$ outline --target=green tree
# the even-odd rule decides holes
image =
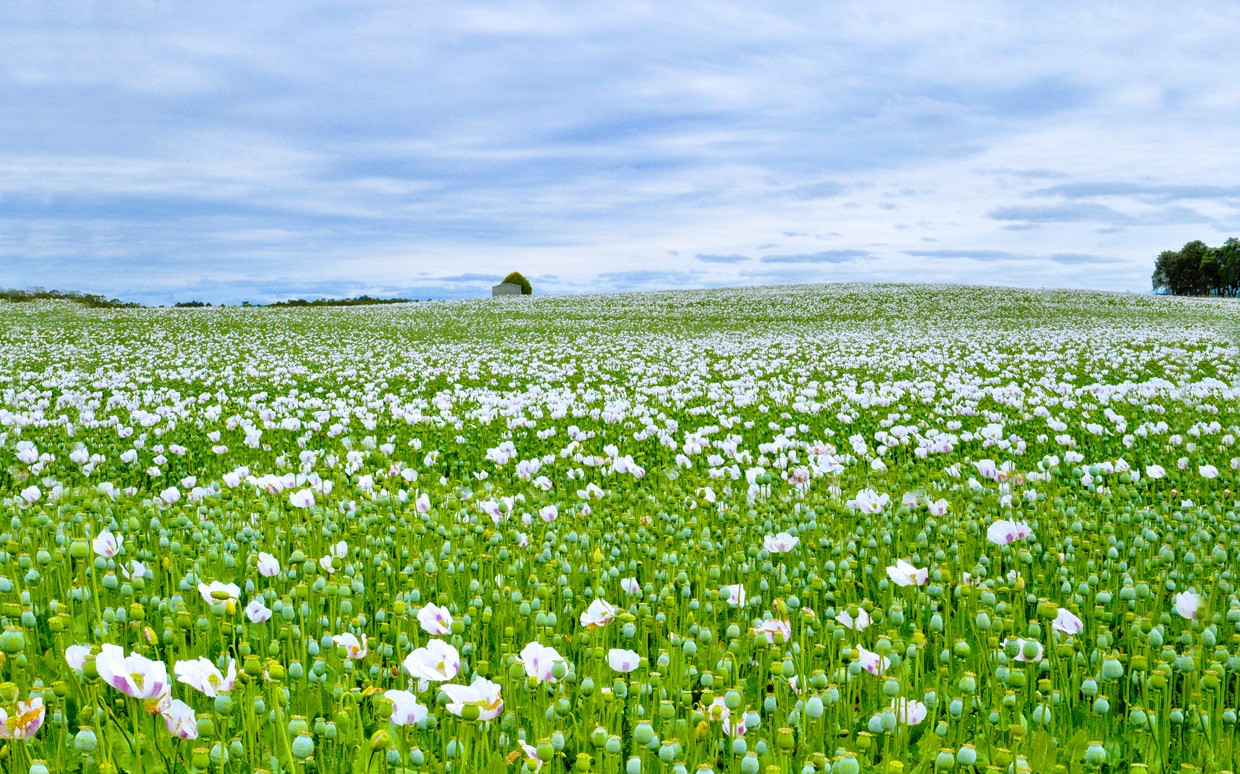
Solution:
[[[1210,247],[1200,240],[1191,241],[1177,251],[1167,250],[1159,254],[1151,279],[1153,291],[1179,295],[1202,295],[1235,296],[1240,295],[1240,241],[1232,236],[1221,247]]]
[[[1206,295],[1209,291],[1209,286],[1206,275],[1203,269],[1203,263],[1209,254],[1210,249],[1203,241],[1195,240],[1184,245],[1181,249],[1178,263],[1184,294]]]
[[[1155,269],[1151,278],[1152,287],[1155,292],[1173,294],[1177,293],[1173,287],[1174,263],[1178,259],[1179,255],[1177,251],[1163,250],[1156,259]]]
[[[1219,294],[1234,297],[1240,295],[1240,240],[1234,237],[1225,241],[1223,245],[1212,249],[1213,259],[1218,264],[1219,280]]]
[[[521,288],[522,295],[532,295],[532,287],[528,280],[519,272],[515,271],[507,275],[503,280],[504,283],[519,285]]]
[[[1197,283],[1199,295],[1224,295],[1223,283],[1224,268],[1222,262],[1222,255],[1217,248],[1208,248],[1201,258]]]

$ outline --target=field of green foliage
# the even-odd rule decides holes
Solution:
[[[11,772],[567,772],[805,774],[876,772],[1225,772],[1240,768],[1240,304],[1231,301],[953,287],[836,285],[310,309],[92,309],[62,302],[0,303],[0,771]]]

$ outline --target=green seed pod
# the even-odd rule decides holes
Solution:
[[[1123,676],[1123,665],[1117,660],[1109,658],[1103,661],[1101,672],[1103,680],[1116,680]]]
[[[1104,747],[1099,742],[1093,742],[1087,748],[1085,752],[1084,758],[1087,763],[1093,766],[1100,766],[1106,762],[1108,756]]]
[[[860,774],[860,765],[855,756],[849,754],[845,754],[837,759],[836,763],[832,768],[832,774]]]
[[[821,718],[824,713],[824,707],[822,698],[816,695],[811,697],[806,701],[805,708],[805,713],[808,718],[816,720]]]
[[[74,748],[80,752],[89,754],[94,752],[98,745],[98,739],[96,734],[92,728],[88,727],[82,727],[74,736]]]
[[[977,752],[973,745],[969,744],[965,744],[957,751],[956,756],[957,762],[962,765],[971,766],[975,764],[977,760]]]
[[[795,737],[792,728],[782,727],[777,730],[776,735],[776,746],[785,751],[791,750],[795,745]]]
[[[292,742],[291,749],[294,756],[301,760],[305,760],[313,754],[315,745],[312,737],[306,730],[298,733],[297,737]]]
[[[654,732],[652,727],[649,723],[641,722],[635,728],[633,734],[634,741],[638,744],[645,745],[649,744],[654,737]]]
[[[25,639],[23,631],[19,628],[15,627],[8,627],[0,635],[0,650],[11,656],[23,651],[25,647]]]
[[[605,727],[601,726],[596,726],[590,735],[590,740],[592,745],[597,748],[603,747],[607,741],[607,733]]]

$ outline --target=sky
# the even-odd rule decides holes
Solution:
[[[0,5],[0,287],[75,289],[154,304],[191,300],[231,303],[363,294],[425,298],[481,297],[510,270],[522,271],[540,294],[839,281],[908,281],[1148,291],[1155,256],[1197,238],[1214,245],[1240,233],[1240,4],[1229,2],[712,3],[360,2],[183,3],[9,0]]]

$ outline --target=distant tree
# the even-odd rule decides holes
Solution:
[[[1183,282],[1189,294],[1206,295],[1210,288],[1203,270],[1203,263],[1211,250],[1203,241],[1195,240],[1184,245],[1180,252],[1180,269],[1183,274]]]
[[[1233,237],[1228,239],[1222,246],[1213,248],[1198,239],[1187,243],[1178,251],[1166,250],[1159,254],[1151,279],[1153,291],[1177,295],[1202,295],[1235,296],[1240,295],[1240,241]]]
[[[1240,295],[1240,240],[1233,237],[1225,241],[1223,245],[1212,249],[1213,256],[1218,265],[1220,294],[1234,297]]]
[[[1200,263],[1203,251],[1197,248],[1197,244],[1204,247],[1203,243],[1190,242],[1178,251],[1168,250],[1161,252],[1157,260],[1153,281],[1155,287],[1173,295],[1193,295],[1197,293],[1200,271]]]
[[[508,283],[518,285],[521,287],[523,295],[532,295],[532,287],[528,280],[519,272],[513,271],[503,279],[503,283]]]
[[[404,298],[378,298],[363,294],[355,298],[330,298],[309,300],[298,298],[269,304],[273,307],[342,307],[380,305],[417,302],[416,300]]]
[[[1178,251],[1164,250],[1157,257],[1154,271],[1151,278],[1153,291],[1160,293],[1176,294],[1173,284],[1173,277],[1175,270],[1172,266],[1179,256]]]
[[[12,302],[26,302],[42,300],[54,300],[67,301],[83,305],[92,308],[136,308],[141,305],[134,302],[125,302],[118,299],[109,299],[104,296],[74,291],[47,290],[41,287],[30,290],[20,290],[14,289],[0,290],[0,299]]]
[[[1217,248],[1207,248],[1201,256],[1197,280],[1197,292],[1201,295],[1213,294],[1224,295],[1223,288],[1223,274],[1222,255]]]

